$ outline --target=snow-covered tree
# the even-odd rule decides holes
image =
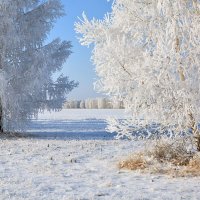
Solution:
[[[88,109],[92,109],[91,99],[86,99],[85,102],[85,108]]]
[[[77,86],[77,83],[73,81],[69,81],[68,77],[59,76],[57,80],[53,81],[52,75],[60,70],[63,64],[71,53],[71,43],[67,41],[61,41],[60,39],[56,39],[49,43],[46,42],[49,33],[56,19],[64,15],[64,10],[59,0],[0,0],[0,128],[2,132],[4,127],[4,129],[15,129],[19,128],[21,122],[32,117],[36,117],[39,110],[47,109],[50,110],[57,110],[61,108],[67,93]]]
[[[83,99],[80,103],[80,107],[81,109],[85,109],[85,101]]]
[[[200,150],[200,135],[198,125],[200,118],[200,41],[200,0],[116,0],[113,4],[111,13],[106,15],[104,20],[94,20],[89,21],[83,13],[83,20],[76,24],[76,31],[82,34],[80,41],[82,45],[94,45],[92,60],[96,66],[96,70],[100,80],[96,84],[96,88],[115,98],[123,101],[125,107],[132,115],[131,119],[120,121],[113,120],[110,126],[111,131],[119,131],[119,137],[126,135],[130,137],[137,135],[139,130],[153,124],[158,128],[159,124],[159,132],[170,130],[174,133],[188,133],[191,129],[196,140],[197,149]],[[152,135],[150,130],[149,135]]]
[[[96,109],[98,109],[98,100],[96,99],[92,99],[91,102],[91,108]]]
[[[106,107],[107,102],[106,104],[106,99],[104,98],[99,98],[97,99],[98,105],[99,110],[100,109],[104,109],[108,107]]]

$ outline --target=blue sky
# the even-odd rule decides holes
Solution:
[[[62,71],[63,74],[68,75],[72,79],[79,81],[79,87],[75,89],[71,93],[68,97],[70,99],[80,99],[93,98],[98,96],[102,96],[102,94],[98,94],[94,91],[93,87],[93,83],[97,78],[95,74],[95,68],[92,64],[90,60],[91,54],[91,50],[84,46],[81,46],[78,41],[77,36],[74,30],[74,22],[78,21],[78,17],[82,17],[83,10],[90,20],[93,17],[100,19],[103,19],[104,14],[111,11],[111,5],[112,5],[111,1],[103,0],[61,0],[65,8],[67,15],[58,20],[55,25],[49,37],[51,40],[57,37],[59,37],[64,40],[68,40],[72,42],[73,47],[72,49],[73,53],[64,65],[64,69]]]

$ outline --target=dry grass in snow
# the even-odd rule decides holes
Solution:
[[[161,139],[156,142],[151,150],[144,150],[141,152],[136,153],[127,159],[124,160],[119,163],[119,169],[139,170],[143,172],[147,172],[159,174],[165,174],[174,177],[200,176],[200,154],[196,152],[196,153],[188,151],[186,141],[182,139],[174,140],[165,139]]]

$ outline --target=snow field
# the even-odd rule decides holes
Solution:
[[[185,178],[173,179],[157,175],[143,175],[138,172],[119,171],[117,167],[118,161],[142,146],[142,142],[115,141],[91,140],[87,141],[75,140],[53,140],[21,139],[19,140],[5,140],[1,141],[0,170],[0,199],[5,200],[10,199],[14,200],[19,199],[29,199],[33,200],[38,199],[60,200],[89,199],[87,200],[98,199],[116,200],[121,199],[127,200],[152,199],[199,199],[200,195],[199,184],[199,178]]]
[[[175,179],[159,175],[144,174],[123,170],[119,171],[117,166],[119,161],[127,157],[133,153],[141,149],[145,141],[117,141],[113,139],[113,135],[110,135],[104,131],[106,124],[102,119],[90,119],[88,118],[80,120],[60,118],[57,115],[63,115],[68,116],[70,111],[72,114],[76,112],[80,114],[78,111],[66,110],[61,113],[52,113],[54,116],[46,114],[46,118],[41,118],[37,121],[33,121],[29,128],[29,133],[32,133],[36,137],[20,139],[0,139],[0,199],[5,200],[9,199],[14,200],[28,199],[29,200],[94,200],[139,200],[143,199],[147,200],[158,199],[172,200],[187,199],[200,199],[200,178],[179,178]],[[101,116],[95,111],[90,111],[94,116]],[[54,121],[51,117],[55,117]]]

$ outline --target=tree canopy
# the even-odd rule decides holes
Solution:
[[[76,23],[76,29],[77,33],[81,34],[79,42],[83,45],[93,45],[93,52],[92,59],[96,69],[99,79],[96,84],[96,88],[114,98],[122,100],[126,109],[132,114],[132,118],[127,120],[121,121],[112,120],[109,127],[111,131],[117,131],[120,138],[125,135],[129,137],[138,136],[138,130],[147,127],[152,124],[158,124],[160,134],[164,130],[171,130],[175,133],[187,132],[191,128],[199,137],[198,126],[200,119],[200,114],[199,110],[200,104],[200,33],[200,0],[117,0],[113,2],[112,12],[107,14],[103,20],[94,19],[90,20],[83,13],[83,18],[80,22]],[[151,135],[145,133],[144,137]],[[144,132],[140,131],[140,135]]]
[[[69,81],[68,77],[62,75],[56,80],[54,80],[52,75],[62,69],[63,64],[71,53],[72,44],[68,41],[62,41],[58,38],[47,44],[48,35],[54,24],[55,20],[64,15],[64,10],[60,0],[46,0],[42,1],[38,0],[0,0],[0,50],[0,106],[1,110],[0,114],[1,128],[10,129],[16,129],[20,127],[20,123],[25,120],[37,115],[38,111],[46,108],[50,110],[56,110],[61,108],[65,100],[65,95],[78,85],[73,81]]]

